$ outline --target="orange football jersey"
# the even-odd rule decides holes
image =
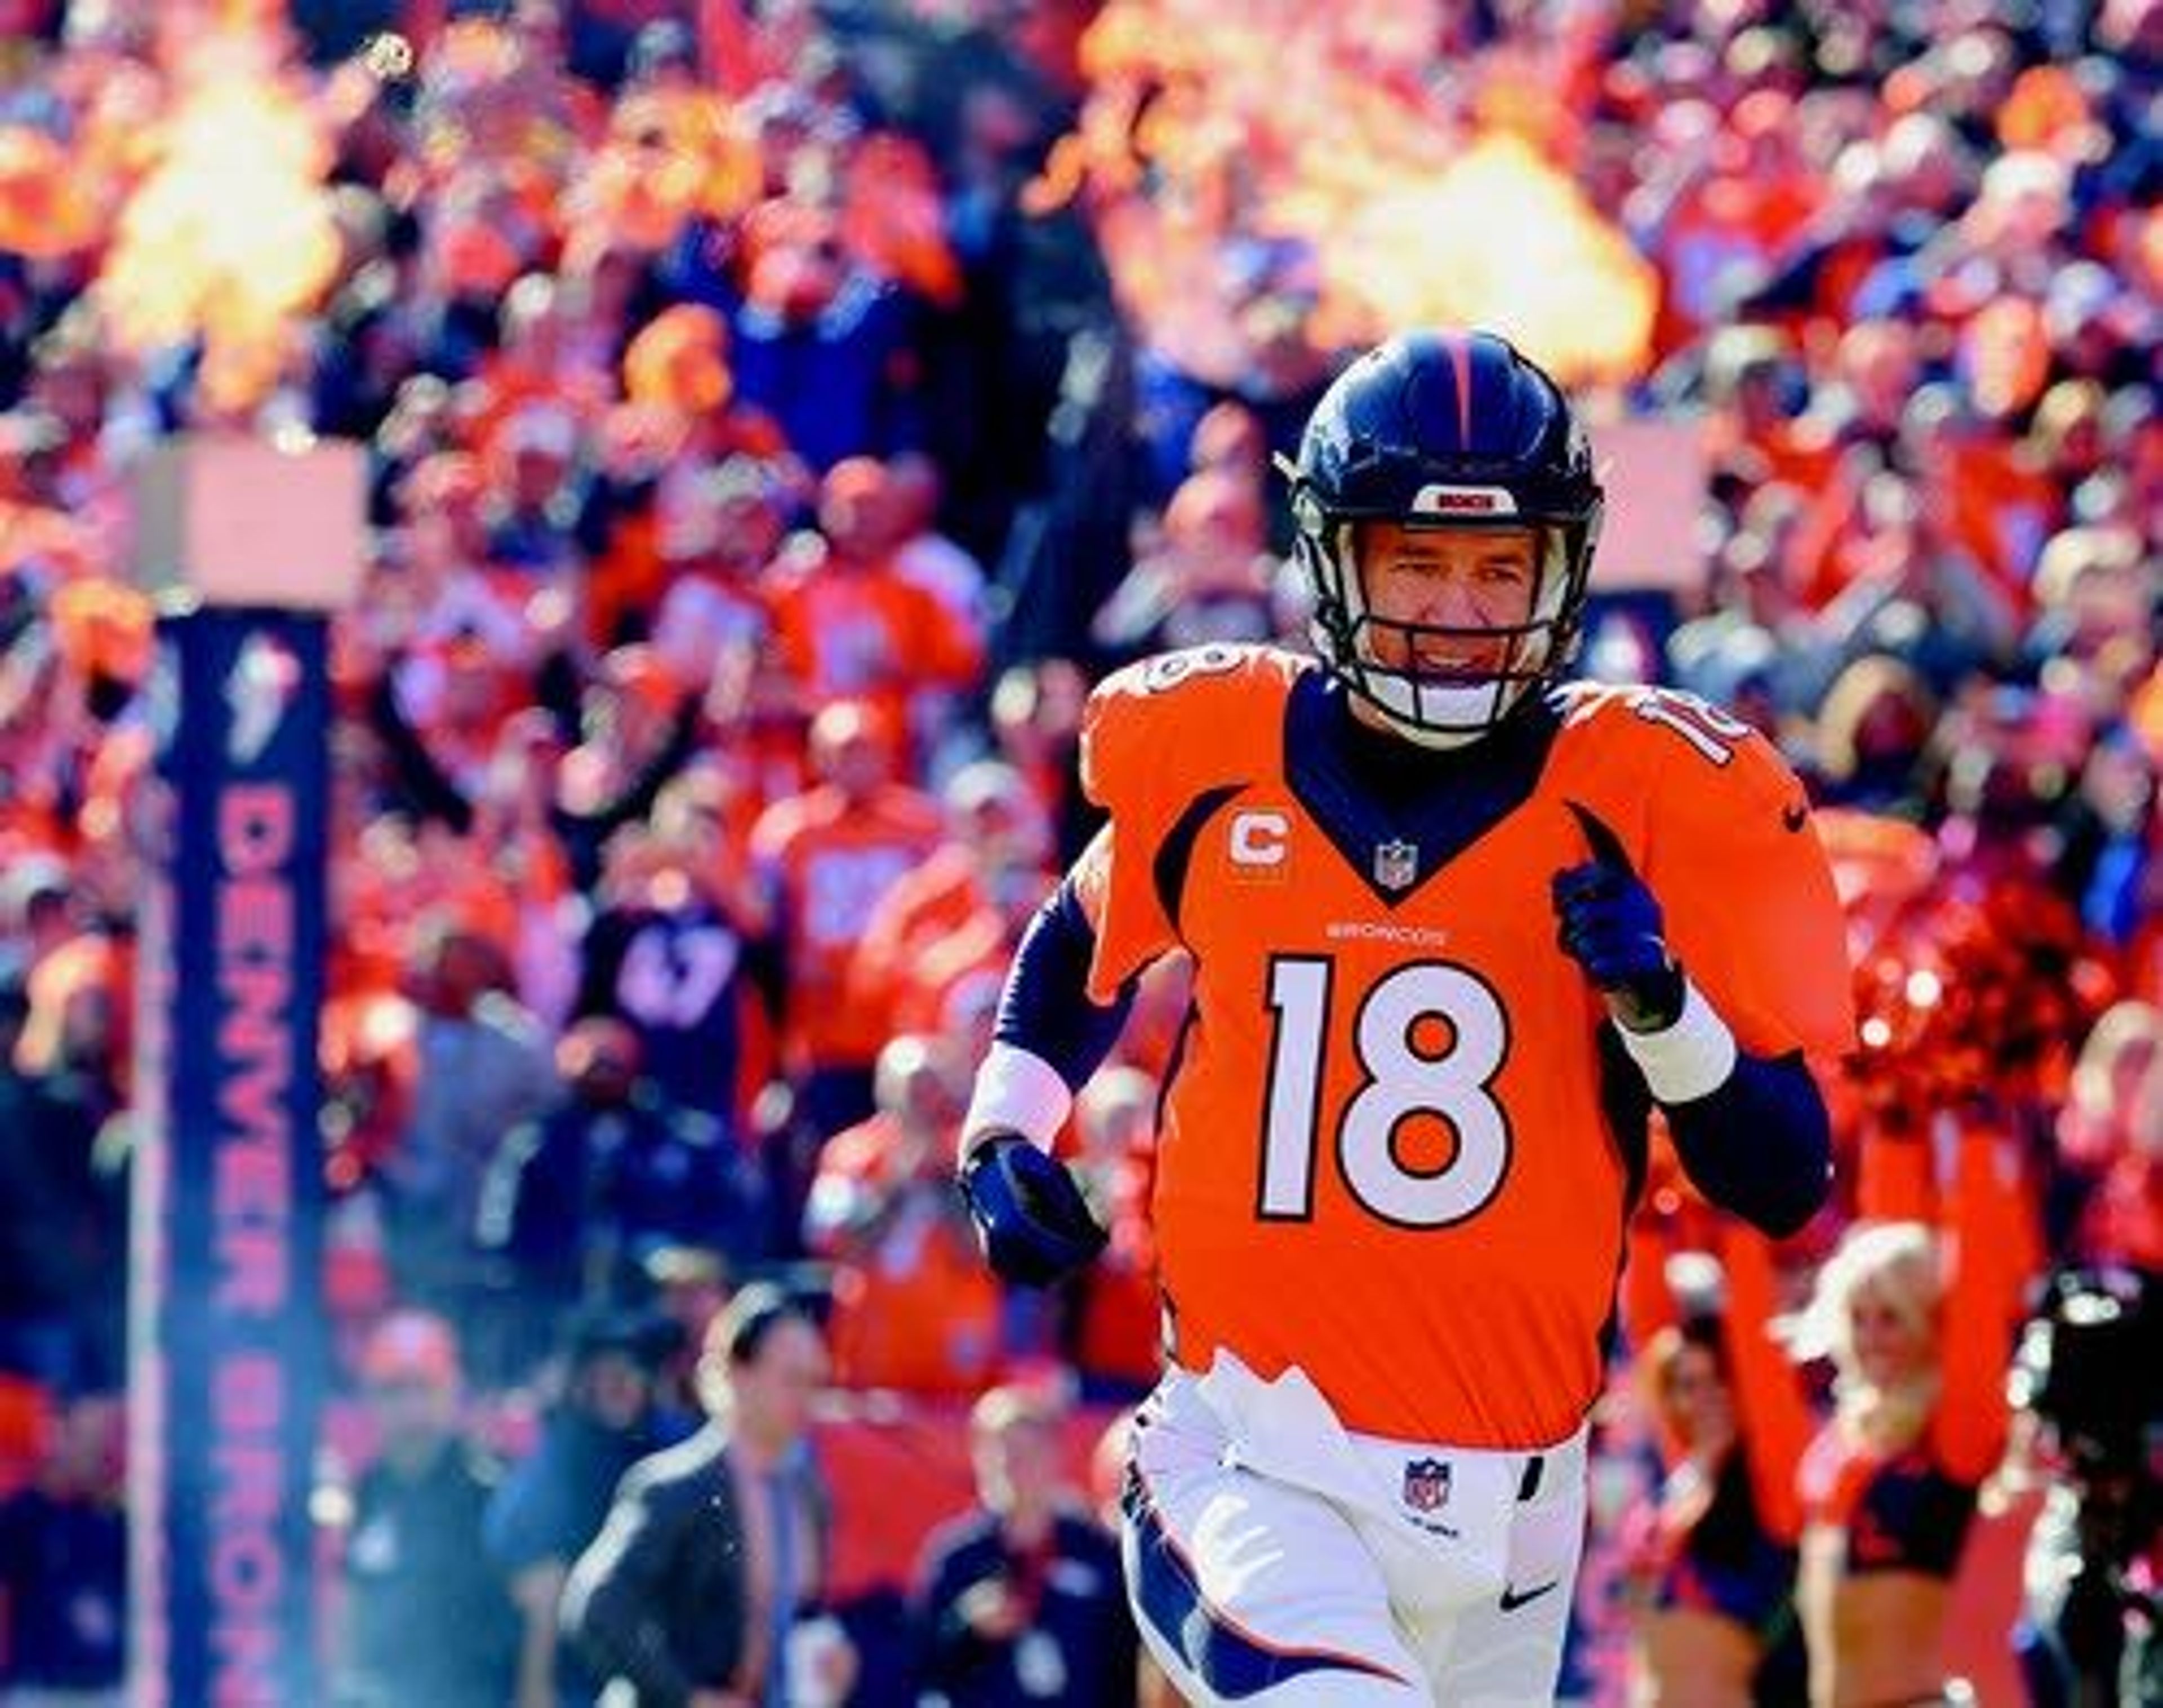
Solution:
[[[1573,801],[1609,824],[1662,905],[1669,945],[1747,1050],[1844,1051],[1852,1027],[1841,913],[1799,784],[1761,736],[1692,698],[1647,689],[1573,688],[1531,795],[1423,878],[1417,849],[1392,838],[1344,849],[1292,790],[1285,765],[1289,697],[1311,661],[1271,649],[1211,645],[1132,665],[1097,689],[1084,724],[1084,783],[1111,820],[1079,864],[1076,879],[1098,935],[1090,989],[1100,1003],[1157,956],[1182,947],[1193,960],[1193,1009],[1165,1098],[1153,1215],[1177,1362],[1203,1371],[1221,1346],[1267,1377],[1301,1365],[1355,1431],[1498,1449],[1544,1446],[1574,1431],[1597,1391],[1628,1205],[1631,1169],[1600,1101],[1601,999],[1558,945],[1549,878],[1590,857]],[[1162,894],[1167,839],[1186,850],[1184,884]]]
[[[941,841],[944,824],[933,798],[905,785],[888,784],[867,800],[852,800],[832,786],[820,786],[774,804],[753,828],[752,853],[778,879],[783,904],[788,975],[783,1047],[796,1068],[871,1065],[889,1035],[879,1008],[852,1001],[848,972],[857,946],[882,898],[894,883],[926,860]]]

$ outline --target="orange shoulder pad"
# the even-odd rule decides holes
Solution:
[[[1749,1050],[1773,1054],[1797,1048],[1825,1057],[1852,1049],[1854,1022],[1844,919],[1804,787],[1772,743],[1752,726],[1695,696],[1664,689],[1582,685],[1567,692],[1563,733],[1550,773],[1556,788],[1608,822],[1660,904],[1673,949]]]
[[[1091,799],[1111,813],[1153,817],[1152,804],[1182,804],[1217,782],[1248,778],[1277,762],[1285,697],[1309,661],[1275,647],[1210,642],[1138,661],[1106,678],[1092,693],[1084,715],[1082,739],[1082,781]]]

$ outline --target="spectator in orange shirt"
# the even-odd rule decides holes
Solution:
[[[977,1256],[974,1234],[946,1173],[966,1097],[968,1061],[952,1041],[907,1034],[889,1043],[879,1056],[876,1083],[877,1113],[827,1142],[804,1215],[806,1244],[835,1264],[830,1335],[837,1379],[847,1386],[892,1388],[925,1395],[960,1396],[979,1391],[996,1368],[1000,1351],[1001,1290]]]
[[[655,546],[666,584],[653,619],[654,647],[683,681],[710,681],[731,649],[768,644],[772,626],[768,597],[759,581],[783,538],[784,497],[766,467],[740,454],[714,465],[672,472],[661,478],[654,500]]]
[[[897,779],[893,744],[873,708],[864,701],[844,700],[825,706],[811,723],[810,757],[815,784],[767,808],[753,830],[752,854],[768,886],[783,965],[784,1066],[797,1093],[798,1116],[814,1134],[829,1136],[870,1113],[872,1066],[884,1037],[879,1014],[850,1000],[850,961],[881,900],[902,877],[922,863],[939,845],[944,828],[936,803],[923,791]]]
[[[774,588],[774,626],[783,655],[814,703],[844,695],[864,697],[919,741],[934,732],[925,726],[939,719],[938,705],[925,696],[972,686],[982,664],[982,641],[940,596],[898,572],[893,555],[909,522],[909,500],[881,462],[862,457],[844,459],[826,474],[819,495],[819,535],[799,537],[796,550],[786,555]]]
[[[898,880],[868,920],[849,971],[854,1000],[885,1014],[889,1030],[945,1030],[937,1021],[959,983],[987,967],[994,1000],[1017,931],[1050,888],[1050,829],[1041,806],[1018,770],[998,760],[981,760],[957,770],[941,792],[951,835],[928,861]]]

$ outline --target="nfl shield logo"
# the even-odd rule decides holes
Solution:
[[[1409,888],[1417,878],[1418,852],[1417,846],[1408,841],[1396,840],[1378,845],[1375,850],[1374,872],[1375,882],[1385,889],[1399,890]]]
[[[1448,1502],[1453,1474],[1448,1463],[1437,1459],[1428,1459],[1408,1461],[1404,1474],[1403,1496],[1406,1505],[1418,1513],[1432,1513],[1440,1510]]]

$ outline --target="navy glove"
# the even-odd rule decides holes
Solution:
[[[1639,1033],[1660,1030],[1674,1023],[1684,1006],[1685,981],[1663,941],[1662,914],[1656,898],[1634,871],[1616,834],[1590,810],[1573,801],[1567,803],[1578,818],[1595,858],[1553,874],[1552,891],[1561,948],[1581,967],[1621,1024]]]
[[[1026,1137],[1013,1132],[993,1132],[973,1146],[961,1168],[960,1186],[991,1266],[1003,1279],[1026,1286],[1048,1287],[1089,1264],[1102,1251],[1109,1237],[1092,1216],[1071,1171]]]

